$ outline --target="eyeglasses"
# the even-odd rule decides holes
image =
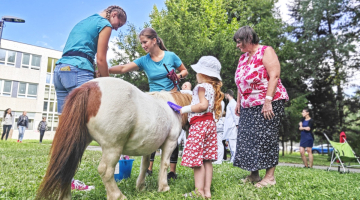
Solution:
[[[244,41],[239,39],[235,41],[237,42],[235,43],[239,44],[243,42]]]

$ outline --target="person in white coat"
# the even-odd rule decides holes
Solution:
[[[238,128],[237,128],[239,120],[239,117],[235,115],[236,101],[234,98],[234,92],[230,89],[225,93],[225,97],[229,102],[226,109],[226,115],[224,125],[224,134],[223,138],[224,140],[228,140],[231,156],[230,162],[233,162],[235,154],[236,148],[236,143]]]

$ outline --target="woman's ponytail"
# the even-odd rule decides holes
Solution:
[[[159,37],[157,37],[157,42],[159,46],[160,49],[166,51],[168,51],[164,44],[163,40]]]

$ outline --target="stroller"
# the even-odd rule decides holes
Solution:
[[[359,157],[355,155],[355,153],[345,139],[344,143],[332,142],[324,132],[324,135],[328,141],[332,146],[334,149],[332,153],[330,167],[326,169],[329,171],[330,170],[332,166],[338,166],[338,170],[341,174],[341,172],[346,173],[346,168],[360,167]],[[359,164],[359,165],[352,165],[349,163],[353,162],[356,162],[356,160]],[[336,159],[338,159],[340,164],[334,164],[336,163]],[[348,171],[349,173],[349,168]]]

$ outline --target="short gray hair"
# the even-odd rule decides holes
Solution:
[[[239,28],[234,35],[233,39],[236,43],[238,39],[239,39],[245,43],[258,44],[259,42],[259,38],[255,31],[249,26],[244,26],[240,28]]]

